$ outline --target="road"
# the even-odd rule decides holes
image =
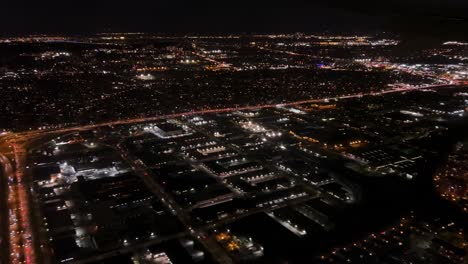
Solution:
[[[29,190],[28,186],[23,183],[23,171],[24,167],[22,162],[24,154],[13,141],[3,141],[0,148],[4,152],[0,155],[0,159],[3,169],[3,182],[8,184],[2,198],[7,200],[2,201],[7,207],[6,213],[3,219],[8,221],[2,221],[2,237],[8,238],[9,244],[3,243],[4,247],[9,251],[6,257],[10,263],[36,263],[36,258],[35,251],[33,247],[30,220],[30,212]]]
[[[0,215],[3,217],[0,217],[0,263],[9,263],[9,242],[10,240],[9,233],[10,228],[9,227],[10,221],[8,220],[9,216],[8,197],[9,195],[8,180],[13,174],[13,168],[9,159],[5,155],[0,154],[1,169],[0,176]]]
[[[13,188],[16,196],[16,216],[18,227],[18,234],[20,242],[19,247],[19,259],[20,263],[32,264],[37,263],[37,257],[36,253],[37,251],[34,244],[32,217],[33,213],[31,209],[32,205],[31,200],[31,195],[29,182],[24,173],[26,156],[26,150],[23,144],[19,144],[16,140],[10,142],[14,149],[15,171]],[[11,245],[17,247],[19,245]]]
[[[394,93],[399,93],[420,90],[454,87],[459,87],[459,84],[440,84],[442,85],[411,86],[403,86],[378,92],[361,93],[334,97],[329,97],[316,99],[312,99],[276,104],[267,104],[237,107],[207,109],[171,114],[157,116],[125,119],[94,124],[54,129],[39,129],[7,134],[4,138],[7,138],[13,136],[21,137],[21,138],[48,134],[51,133],[63,133],[84,130],[88,130],[106,126],[126,125],[128,124],[149,122],[163,119],[167,119],[193,115],[200,115],[214,113],[223,113],[237,111],[264,109],[282,107],[288,106],[292,107],[303,104],[314,103],[321,103],[336,100],[359,98],[365,96],[376,96]]]
[[[4,221],[1,222],[2,237],[8,238],[7,242],[2,243],[2,260],[8,258],[4,263],[40,263],[38,256],[39,245],[36,243],[35,239],[33,215],[34,211],[32,207],[34,204],[32,200],[32,195],[30,191],[30,179],[25,175],[26,164],[26,147],[34,137],[31,136],[23,138],[29,140],[26,142],[15,134],[0,138],[0,162],[3,169],[3,177],[0,182],[7,185],[1,187],[3,188],[1,196],[2,200],[1,204],[6,204],[7,208],[2,214]],[[7,254],[3,254],[6,250]]]
[[[152,176],[149,170],[140,160],[135,157],[119,144],[118,149],[122,157],[132,168],[135,173],[142,178],[145,183],[150,189],[172,212],[176,216],[186,229],[191,231],[192,237],[200,243],[211,255],[217,263],[224,264],[229,264],[234,262],[232,260],[212,237],[207,237],[202,230],[197,229],[192,226],[192,221],[185,211],[172,197],[164,191],[164,188],[157,183]]]

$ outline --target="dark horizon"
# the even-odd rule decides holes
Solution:
[[[139,1],[125,4],[102,1],[93,4],[83,0],[79,3],[65,4],[55,1],[28,3],[21,1],[6,3],[0,12],[0,34],[7,35],[50,34],[88,34],[106,32],[185,33],[290,33],[298,32],[313,33],[321,32],[340,33],[368,33],[389,32],[400,35],[406,39],[467,40],[468,36],[465,32],[468,27],[468,5],[465,1],[453,0],[446,1],[438,0],[426,1],[416,0],[409,3],[400,0],[389,3],[373,3],[369,1],[356,1],[351,4],[341,0],[308,2],[295,0],[282,5],[260,1],[253,3],[239,1],[234,4],[217,4],[213,1],[205,1],[197,4],[186,1],[159,2]]]

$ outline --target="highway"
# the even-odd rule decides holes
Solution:
[[[9,215],[8,198],[9,195],[8,180],[13,174],[13,169],[10,160],[4,155],[0,154],[1,169],[0,176],[0,215],[3,217],[0,217],[0,263],[9,263],[9,248],[10,246],[9,242],[10,240],[9,233],[10,228],[9,227],[10,222],[8,219]]]
[[[1,229],[2,233],[1,237],[5,237],[8,242],[3,242],[0,250],[8,254],[2,254],[3,263],[40,263],[37,254],[38,250],[38,246],[35,242],[33,218],[33,208],[32,195],[30,191],[30,182],[25,174],[26,148],[33,138],[31,136],[23,138],[29,141],[18,140],[18,135],[15,134],[0,138],[0,162],[3,170],[1,183],[5,183],[8,185],[3,188],[1,196],[1,205],[6,204],[6,209],[2,213]]]
[[[26,159],[26,151],[23,147],[23,145],[13,141],[11,144],[14,150],[15,170],[15,178],[13,187],[16,198],[16,217],[18,228],[19,244],[19,263],[23,263],[30,264],[37,263],[36,251],[34,247],[34,238],[32,228],[32,223],[31,198],[30,187],[27,179],[26,179],[24,171],[25,167],[24,163]],[[14,247],[18,247],[18,244],[15,244]],[[12,256],[17,258],[17,255]]]
[[[455,83],[453,84],[427,85],[423,86],[402,86],[378,92],[360,93],[355,94],[324,98],[303,100],[291,102],[274,104],[267,104],[247,106],[237,107],[206,109],[179,113],[155,116],[150,117],[132,118],[112,121],[94,124],[68,127],[55,129],[38,129],[21,132],[6,134],[5,138],[16,136],[21,138],[41,135],[45,135],[51,133],[63,133],[84,130],[94,129],[99,127],[108,126],[124,125],[136,123],[141,123],[155,121],[163,119],[167,119],[193,115],[199,115],[217,113],[223,113],[237,111],[253,110],[273,108],[289,106],[292,107],[303,104],[314,103],[321,103],[336,100],[359,98],[365,96],[378,96],[387,94],[408,92],[412,91],[454,87],[460,87],[460,84]]]

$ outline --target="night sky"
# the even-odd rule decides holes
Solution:
[[[468,39],[468,0],[393,0],[389,1],[379,0],[370,1],[356,0],[313,0],[305,1],[297,0],[281,1],[247,0],[231,1],[193,0],[133,0],[127,1],[91,0],[47,1],[4,0],[0,8],[0,33],[5,34],[48,33],[80,33],[136,31],[167,33],[216,33],[239,32],[251,33],[286,32],[374,32],[391,31],[408,38]]]

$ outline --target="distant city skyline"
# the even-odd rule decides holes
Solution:
[[[372,1],[354,1],[350,3],[341,0],[327,1],[290,1],[281,5],[264,1],[238,1],[234,4],[220,4],[213,1],[203,1],[196,4],[190,1],[138,1],[124,4],[107,1],[92,2],[87,0],[71,4],[55,1],[26,3],[26,1],[12,1],[5,3],[0,12],[0,33],[11,35],[38,33],[61,33],[66,34],[108,32],[138,32],[187,33],[199,32],[210,33],[243,32],[247,33],[258,32],[376,32],[389,31],[410,39],[414,38],[451,39],[467,39],[464,32],[468,25],[468,2],[455,0],[409,1],[376,2]]]

